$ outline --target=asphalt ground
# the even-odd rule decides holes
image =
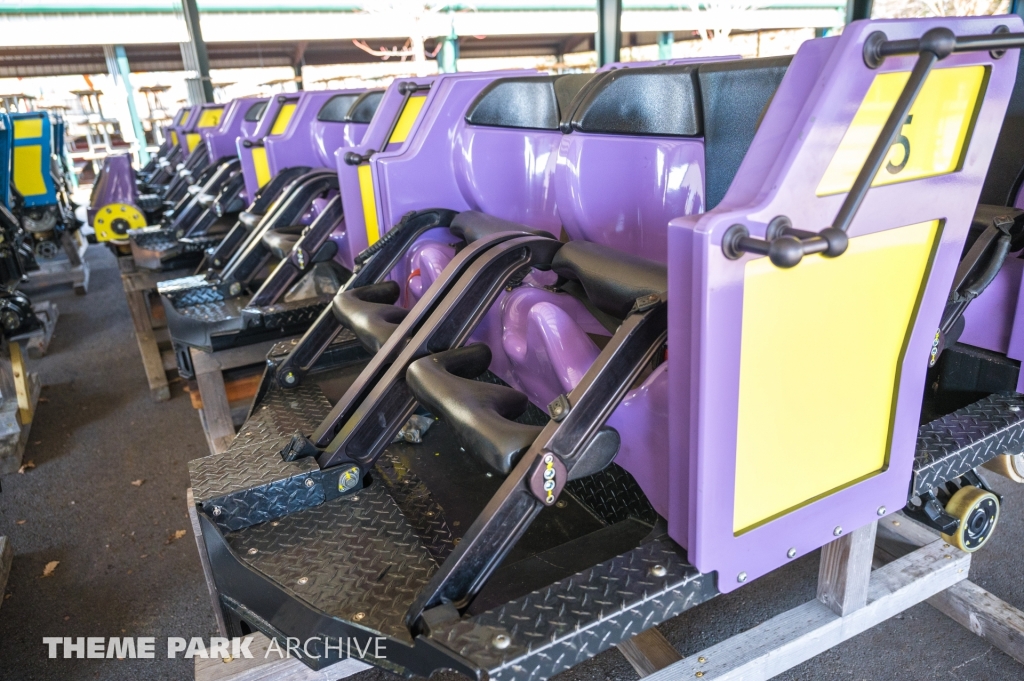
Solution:
[[[3,478],[0,499],[0,534],[10,537],[16,555],[0,609],[0,681],[63,680],[157,681],[193,679],[193,662],[164,656],[166,637],[214,636],[215,626],[185,506],[188,461],[207,453],[200,422],[180,384],[173,384],[170,402],[151,401],[113,255],[96,245],[87,252],[93,275],[89,294],[80,298],[67,287],[56,287],[32,296],[57,302],[61,316],[47,357],[29,363],[45,384],[24,459],[36,467]],[[788,680],[870,681],[953,679],[1004,681],[1024,679],[1024,666],[923,603],[776,678]],[[815,597],[818,557],[813,553],[726,596],[720,597],[660,626],[662,633],[686,657]],[[1024,488],[992,474],[989,478],[1004,498],[1004,515],[989,545],[974,556],[970,579],[1012,605],[1024,610]],[[157,659],[48,659],[42,637],[155,636]],[[557,677],[561,681],[633,680],[639,677],[614,648]],[[375,669],[353,677],[357,681],[397,681],[397,677]],[[49,577],[42,574],[51,561],[60,562]]]

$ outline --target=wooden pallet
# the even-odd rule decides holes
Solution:
[[[37,374],[28,370],[24,362],[25,351],[22,342],[6,342],[0,354],[10,358],[15,394],[5,398],[0,406],[0,476],[17,472],[21,465],[31,426],[40,395],[41,385]]]
[[[12,565],[13,559],[13,550],[9,538],[5,536],[0,536],[0,605],[2,605],[6,585]]]
[[[123,286],[152,398],[158,402],[170,399],[170,382],[177,373],[177,363],[166,327],[166,317],[157,292],[158,283],[192,274],[190,270],[152,271],[138,268],[130,255],[117,257]]]
[[[209,353],[192,347],[191,354],[194,375],[195,390],[190,390],[194,404],[198,409],[210,451],[215,454],[225,451],[236,435],[236,423],[241,424],[255,396],[259,383],[251,377],[261,375],[269,352],[281,339],[268,341]],[[249,368],[249,372],[242,371],[239,378],[232,380],[225,376],[235,371]],[[234,412],[232,406],[232,397],[235,405]]]
[[[81,235],[80,230],[72,234],[64,233],[62,239],[63,253],[52,259],[46,260],[37,259],[38,269],[32,271],[27,274],[28,280],[25,288],[39,288],[64,284],[71,284],[76,294],[83,295],[87,293],[90,279],[90,267],[84,256],[89,244]]]

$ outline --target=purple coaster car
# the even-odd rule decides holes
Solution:
[[[302,332],[350,275],[346,231],[333,155],[335,149],[361,138],[381,98],[377,91],[309,91],[292,96],[278,96],[253,136],[263,140],[241,139],[238,149],[250,161],[242,165],[257,171],[264,162],[272,179],[264,184],[261,195],[276,186],[279,198],[261,214],[248,210],[209,256],[210,268],[205,274],[161,283],[172,341],[179,348],[220,349]],[[183,375],[191,375],[186,365]]]
[[[855,22],[839,36],[808,41],[790,58],[683,63],[611,70],[586,78],[526,75],[494,79],[454,115],[443,103],[407,129],[412,139],[393,154],[352,151],[366,242],[353,277],[299,343],[276,348],[249,420],[226,452],[189,462],[193,493],[220,605],[231,630],[307,641],[300,658],[317,670],[345,658],[333,639],[387,640],[386,655],[360,646],[359,658],[394,672],[425,677],[448,668],[478,679],[546,679],[638,633],[904,507],[969,552],[985,545],[1000,505],[976,469],[999,452],[1022,453],[1024,396],[925,394],[954,356],[956,319],[992,280],[1019,233],[1008,197],[990,219],[978,204],[1008,106],[1024,102],[1024,87],[1014,89],[1024,25],[1013,16]],[[437,79],[428,91],[454,107],[460,81]],[[1018,175],[1024,164],[1017,145],[1013,162],[995,164],[992,172]],[[406,102],[422,90],[405,86]]]

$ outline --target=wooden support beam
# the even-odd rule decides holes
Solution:
[[[976,635],[984,639],[1019,662],[1024,664],[1024,613],[966,579],[948,589],[929,598],[926,602]],[[934,540],[938,535],[932,530],[904,516],[895,516],[882,522],[879,532],[880,546],[875,556],[882,560],[891,560],[897,557],[900,542],[912,548]]]
[[[617,645],[617,647],[641,678],[649,676],[655,672],[679,661],[683,658],[657,628],[653,627]]]
[[[845,616],[865,606],[867,602],[869,584],[875,541],[877,523],[872,523],[839,538],[822,548],[819,572],[817,598],[839,616]]]
[[[707,681],[765,681],[880,623],[965,579],[970,565],[970,556],[940,541],[935,541],[873,572],[869,581],[867,605],[842,618],[817,599],[779,615],[756,627],[663,669],[648,677],[652,681],[674,681],[697,678]]]

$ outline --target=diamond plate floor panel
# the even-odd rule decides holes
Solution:
[[[436,571],[437,564],[384,486],[375,485],[361,491],[269,522],[226,535],[226,539],[239,558],[318,610],[412,644],[412,639],[403,622],[406,611],[419,591]]]
[[[1017,394],[994,394],[927,424],[919,429],[915,459],[912,495],[921,494],[958,477],[1000,454],[1024,454],[1024,396]]]

